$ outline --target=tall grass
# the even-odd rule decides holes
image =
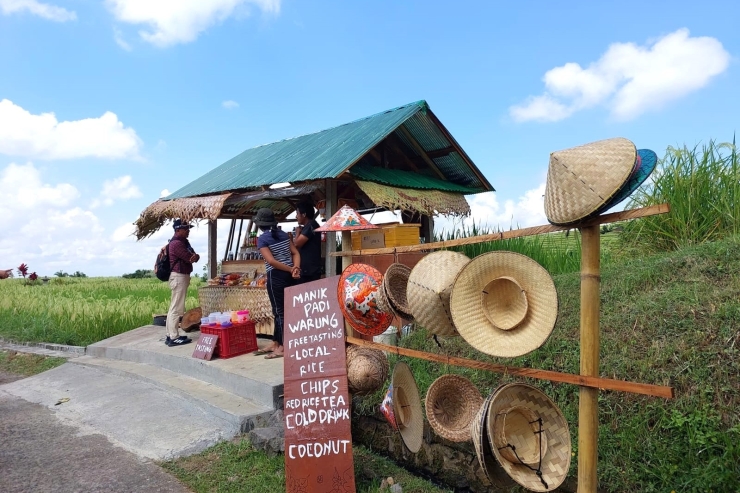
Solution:
[[[740,172],[737,149],[734,142],[718,144],[714,141],[701,147],[668,148],[665,156],[659,163],[650,183],[637,191],[627,205],[627,209],[666,203],[670,203],[671,213],[630,222],[626,227],[622,239],[625,244],[640,244],[655,251],[672,250],[685,246],[717,240],[740,233]]]
[[[170,291],[168,283],[152,279],[88,278],[56,278],[47,285],[28,285],[21,279],[9,279],[0,281],[0,337],[16,341],[37,341],[84,346],[141,326],[152,323],[152,314],[167,313],[170,299]],[[198,306],[197,290],[198,282],[193,278],[186,302],[186,309]]]

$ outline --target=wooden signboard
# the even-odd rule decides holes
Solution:
[[[201,334],[195,345],[195,348],[192,357],[206,360],[211,360],[212,357],[217,345],[219,335]]]
[[[284,345],[285,349],[284,372],[285,464],[286,478],[286,492],[291,493],[354,493],[355,489],[351,434],[350,414],[344,335],[344,319],[337,300],[338,275],[285,289],[285,302]]]

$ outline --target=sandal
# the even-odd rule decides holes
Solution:
[[[261,349],[254,352],[253,355],[258,356],[268,354],[273,352],[273,350],[269,349]]]
[[[264,357],[266,359],[274,359],[281,358],[285,355],[272,352]]]

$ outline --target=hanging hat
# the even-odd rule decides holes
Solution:
[[[342,273],[338,285],[337,291],[339,303],[344,316],[349,324],[356,330],[362,334],[372,336],[382,334],[391,324],[393,316],[380,310],[377,305],[377,293],[382,285],[382,276],[378,270],[369,264],[350,264]]]
[[[556,289],[550,274],[535,261],[525,255],[506,251],[493,251],[476,257],[462,269],[455,280],[450,302],[452,318],[459,333],[470,345],[482,352],[496,357],[516,357],[527,353],[539,347],[546,341],[553,329],[558,315],[558,302]]]
[[[378,229],[378,226],[374,225],[361,216],[357,211],[346,205],[344,205],[330,218],[320,227],[314,230],[320,232],[344,231],[353,230]]]
[[[389,364],[387,358],[383,352],[379,350],[349,345],[346,350],[347,371],[348,387],[350,392],[356,395],[366,395],[371,393],[382,387],[387,379],[389,374]]]
[[[486,476],[493,486],[501,489],[508,490],[516,484],[494,457],[488,435],[487,421],[488,411],[491,402],[498,388],[481,404],[472,422],[470,431],[477,457],[479,463]]]
[[[425,401],[426,416],[431,426],[437,434],[446,439],[455,442],[463,442],[471,439],[470,429],[471,423],[483,400],[479,391],[471,381],[461,376],[451,374],[438,377],[428,389]]]
[[[386,292],[384,281],[379,287],[376,296],[376,304],[378,308],[381,312],[387,313],[394,317],[397,313],[392,306]],[[385,282],[385,276],[383,276],[384,280]]]
[[[600,214],[612,208],[630,196],[650,175],[654,170],[657,164],[657,156],[654,151],[646,149],[640,149],[632,172],[629,178],[609,202],[600,208],[596,214]]]
[[[394,396],[393,387],[392,381],[389,386],[385,396],[380,406],[380,410],[388,422],[394,430],[398,431],[399,427],[395,417],[395,414],[393,406],[393,394]]]
[[[385,398],[390,398],[392,405],[392,414],[394,422],[401,435],[403,442],[412,453],[416,453],[420,450],[423,439],[423,412],[418,388],[408,365],[400,362],[395,365],[388,393]]]
[[[461,253],[450,251],[437,251],[427,255],[418,262],[412,270],[409,276],[407,290],[408,305],[415,320],[433,334],[445,336],[458,335],[450,311],[450,295],[455,278],[462,268],[470,262],[469,258]]]
[[[611,199],[624,184],[632,173],[637,155],[636,148],[632,142],[623,138],[613,138],[551,153],[545,192],[545,213],[551,223],[557,225],[572,225],[592,215]]]
[[[542,392],[536,388],[525,384],[507,384],[499,389],[491,400],[487,418],[487,428],[490,444],[494,455],[509,476],[522,486],[532,491],[551,491],[560,486],[566,478],[569,469],[571,457],[571,441],[567,421],[558,407]]]
[[[385,293],[393,310],[404,319],[413,320],[408,302],[407,293],[408,282],[411,271],[411,268],[401,263],[392,263],[385,272],[383,283],[385,289]]]

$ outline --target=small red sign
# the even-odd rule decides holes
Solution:
[[[201,334],[195,345],[195,348],[192,357],[206,360],[211,360],[217,344],[218,339],[218,335],[205,334]]]

